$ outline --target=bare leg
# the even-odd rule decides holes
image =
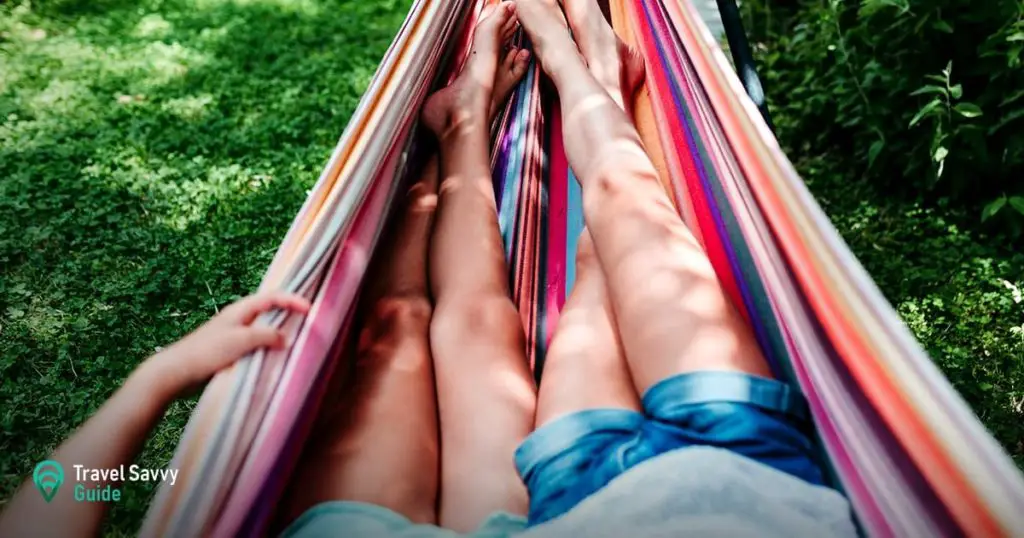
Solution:
[[[640,403],[630,375],[619,337],[603,271],[597,260],[589,230],[585,229],[580,236],[577,257],[577,278],[570,296],[564,307],[549,348],[539,396],[536,423],[538,427],[571,413],[588,409],[609,408],[640,409]],[[565,0],[565,11],[579,48],[591,72],[620,107],[624,107],[642,79],[643,61],[619,41],[604,19],[599,7],[594,0]]]
[[[424,120],[440,139],[442,168],[438,218],[430,252],[431,287],[437,304],[430,332],[435,365],[442,440],[441,487],[439,521],[442,526],[461,532],[473,530],[495,511],[526,514],[527,496],[514,468],[514,450],[531,429],[535,405],[535,389],[525,357],[525,336],[517,310],[509,298],[507,268],[499,230],[489,162],[489,125],[486,120],[486,109],[504,27],[515,28],[514,3],[502,4],[478,26],[470,59],[456,83],[431,97],[424,111]]]
[[[439,452],[435,391],[428,335],[432,307],[427,293],[426,272],[427,241],[433,219],[438,177],[436,158],[430,161],[421,179],[409,191],[405,209],[395,233],[390,235],[392,248],[381,258],[374,260],[381,283],[369,292],[364,324],[357,340],[355,365],[349,370],[344,363],[338,367],[342,387],[325,401],[309,445],[293,478],[284,520],[291,521],[316,504],[334,500],[357,501],[385,507],[419,523],[435,523]]]
[[[637,51],[629,47],[620,40],[605,18],[596,0],[559,0],[562,4],[576,43],[594,78],[598,83],[619,106],[628,112],[633,103],[631,98],[642,81],[644,74],[644,66],[642,58]]]
[[[572,292],[564,307],[549,348],[538,403],[536,422],[538,427],[569,414],[587,409],[608,408],[640,410],[639,400],[631,379],[616,328],[606,282],[593,250],[593,245],[589,232],[584,230],[580,238],[577,256],[577,278]]]
[[[428,339],[431,310],[427,280],[427,253],[437,200],[439,162],[436,156],[427,163],[422,176],[408,191],[398,225],[382,244],[388,250],[373,262],[379,277],[366,291],[368,306],[358,344],[356,364],[350,379],[338,379],[345,385],[325,403],[310,445],[293,479],[283,520],[290,521],[312,506],[330,500],[358,501],[386,507],[418,523],[435,523],[440,461],[435,383]],[[525,51],[509,50],[495,76],[492,115],[525,73],[529,58]]]
[[[545,0],[517,0],[518,17],[534,43],[537,56],[559,92],[564,117],[566,154],[583,187],[585,217],[595,242],[596,251],[608,281],[615,316],[637,391],[642,393],[661,380],[680,373],[702,370],[729,370],[769,377],[770,371],[750,331],[726,297],[705,254],[674,209],[630,119],[590,73],[560,21],[556,10]]]

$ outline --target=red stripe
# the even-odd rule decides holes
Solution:
[[[678,157],[679,171],[686,183],[699,229],[699,235],[709,259],[724,289],[735,305],[748,317],[745,311],[740,290],[713,217],[711,207],[704,194],[699,173],[684,132],[683,119],[679,114],[672,114],[666,109],[675,105],[669,77],[670,72],[676,80],[683,80],[680,70],[661,62],[662,69],[647,69],[648,86],[651,91],[655,111],[659,112],[670,139],[665,141],[666,154]],[[661,59],[653,28],[639,22],[647,20],[640,0],[632,3],[635,28],[645,51],[644,56],[649,62],[655,59]],[[664,20],[654,14],[654,24],[662,35],[669,35]],[[669,57],[677,51],[668,50]]]
[[[549,156],[550,160],[549,187],[548,228],[546,251],[547,255],[547,262],[545,298],[547,302],[545,326],[545,333],[548,340],[545,345],[549,344],[566,298],[567,236],[567,214],[569,169],[564,149],[560,105],[555,102],[549,115],[552,126],[550,131]]]

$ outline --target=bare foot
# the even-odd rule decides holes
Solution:
[[[488,116],[491,122],[495,116],[501,109],[513,89],[523,78],[529,65],[530,55],[529,50],[511,47],[507,52],[497,71],[494,83],[493,96]]]
[[[585,61],[570,34],[565,18],[555,0],[516,0],[519,21],[530,38],[537,58],[546,73],[553,77],[567,68],[579,64],[585,65]]]
[[[475,31],[473,45],[465,65],[454,83],[430,96],[423,108],[422,117],[424,124],[440,138],[444,138],[453,132],[465,128],[479,127],[486,130],[489,114],[494,107],[492,100],[495,94],[500,55],[503,43],[515,32],[517,22],[515,2],[503,2],[485,12]]]
[[[596,0],[559,0],[563,5],[576,42],[594,77],[619,106],[624,108],[631,99],[626,99],[634,94],[644,78],[644,62],[638,51],[628,46],[619,39],[605,18]]]

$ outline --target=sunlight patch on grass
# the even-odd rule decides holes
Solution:
[[[203,66],[207,62],[207,57],[199,51],[184,46],[179,43],[166,44],[158,41],[147,46],[142,55],[127,58],[130,62],[138,66],[144,66],[148,68],[148,75],[142,84],[154,86],[163,85],[178,77],[185,75],[189,70]]]
[[[214,101],[214,97],[209,94],[204,94],[172,99],[162,105],[163,110],[171,113],[182,119],[192,121],[200,119],[204,116],[208,108]]]
[[[88,87],[80,82],[57,79],[51,81],[47,87],[33,98],[30,103],[30,109],[38,115],[71,113],[80,103],[82,98],[89,95]]]
[[[8,497],[31,466],[93,412],[141,359],[174,341],[225,304],[255,288],[307,190],[316,179],[412,0],[134,0],[0,0],[0,239],[0,390],[0,401],[10,404],[0,411],[0,497]],[[193,402],[179,402],[149,442],[140,462],[153,467],[166,466]],[[133,536],[152,491],[139,491],[112,509],[107,535]]]
[[[269,183],[271,176],[256,173],[238,164],[215,165],[198,156],[184,167],[166,161],[161,157],[145,157],[139,149],[123,148],[119,153],[117,169],[104,168],[93,165],[83,171],[95,181],[102,181],[129,191],[142,207],[147,225],[156,225],[172,231],[183,232],[209,218],[211,209],[219,203],[257,192]]]
[[[35,61],[2,67],[0,73],[10,84],[17,84],[15,98],[30,96],[26,105],[39,117],[68,114],[73,114],[77,108],[87,105],[91,98],[97,103],[107,104],[110,98],[117,98],[119,93],[135,95],[166,84],[187,74],[189,70],[207,65],[208,57],[201,51],[175,43],[152,42],[140,47],[136,44],[120,47],[99,47],[75,35],[49,38],[38,43],[22,43],[25,56],[34,57]],[[96,95],[96,91],[109,86],[119,80],[130,80],[131,88],[123,87],[108,95]],[[38,93],[31,91],[31,87],[46,84]]]
[[[173,30],[173,25],[159,14],[148,14],[142,18],[136,26],[133,35],[137,37],[148,38],[161,38],[169,34]]]
[[[214,9],[222,7],[225,5],[268,7],[306,15],[319,15],[322,11],[321,2],[314,0],[195,0],[196,7],[200,9]]]

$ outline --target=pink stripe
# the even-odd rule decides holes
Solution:
[[[345,316],[352,308],[370,257],[371,244],[382,216],[393,179],[378,177],[346,240],[329,271],[303,338],[297,345],[295,356],[291,359],[295,366],[291,376],[281,379],[279,387],[285,387],[276,406],[268,412],[269,423],[253,446],[253,454],[242,468],[226,506],[214,529],[213,536],[234,536],[247,516],[287,441],[313,383],[323,364]],[[395,165],[402,146],[395,146],[384,169],[384,174],[394,175]]]
[[[546,308],[545,333],[546,337],[545,348],[549,345],[566,298],[567,228],[568,196],[568,166],[563,145],[560,104],[556,102],[549,115],[552,126],[550,132],[549,208],[548,217],[546,288],[545,292]]]

